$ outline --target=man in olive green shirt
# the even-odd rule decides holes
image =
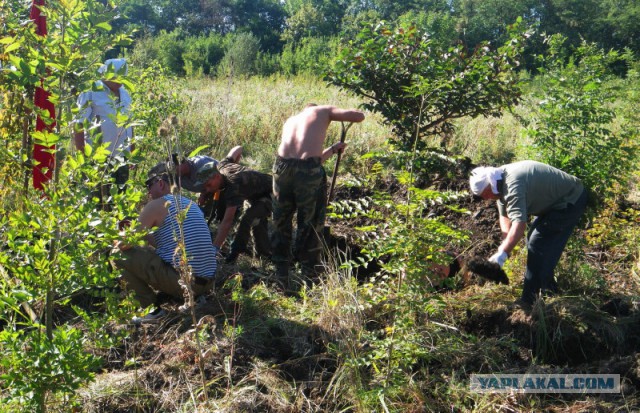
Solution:
[[[587,201],[587,192],[579,179],[554,167],[536,161],[522,161],[497,167],[478,167],[473,170],[470,179],[471,193],[484,199],[496,199],[498,208],[502,240],[497,252],[488,259],[502,266],[517,243],[524,236],[529,215],[537,216],[530,226],[526,241],[528,253],[526,270],[522,295],[522,301],[530,305],[540,293],[557,293],[557,285],[554,278],[554,269],[571,234],[585,210]]]

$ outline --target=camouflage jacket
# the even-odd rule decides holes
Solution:
[[[226,158],[218,163],[217,167],[224,180],[224,189],[222,194],[226,202],[227,207],[241,206],[245,200],[252,201],[256,200],[265,196],[270,196],[272,192],[272,176],[261,172],[255,171],[232,161],[230,158]]]

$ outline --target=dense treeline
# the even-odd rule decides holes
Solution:
[[[471,50],[483,42],[499,43],[505,40],[508,26],[519,17],[534,31],[524,55],[527,69],[535,68],[535,56],[545,50],[544,35],[561,34],[567,38],[570,44],[577,45],[583,40],[605,49],[640,51],[640,26],[635,23],[640,17],[640,4],[633,0],[417,0],[401,2],[386,0],[123,0],[120,18],[114,23],[114,30],[134,30],[138,39],[133,52],[134,60],[144,64],[153,60],[158,61],[175,73],[182,75],[247,74],[320,72],[324,62],[337,51],[338,39],[345,41],[355,38],[362,24],[383,21],[416,25],[447,44],[461,44]]]

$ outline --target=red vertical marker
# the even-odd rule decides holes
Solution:
[[[37,189],[43,189],[45,183],[51,179],[55,165],[55,157],[53,152],[55,145],[50,147],[37,144],[34,144],[33,155],[34,164],[33,171],[33,186]],[[36,33],[41,36],[46,37],[47,33],[46,20],[46,16],[42,15],[39,6],[45,5],[45,0],[33,0],[30,17],[36,25]],[[53,104],[49,99],[49,93],[42,88],[42,80],[41,86],[37,87],[35,91],[34,102],[35,106],[44,110],[48,111],[50,119],[55,119],[55,108]],[[48,125],[38,115],[36,125],[36,131],[52,131],[55,126],[55,122]]]

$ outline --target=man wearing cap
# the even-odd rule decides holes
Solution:
[[[183,257],[187,256],[187,264],[193,278],[192,289],[196,296],[204,294],[213,287],[217,266],[217,248],[212,245],[208,226],[200,209],[191,200],[171,192],[170,176],[163,162],[152,168],[145,183],[151,199],[142,210],[139,217],[139,228],[154,231],[145,237],[150,247],[133,247],[121,242],[117,244],[125,259],[115,260],[116,267],[122,270],[122,277],[128,288],[133,291],[142,308],[158,305],[156,290],[169,294],[177,298],[183,297],[183,290],[180,284],[181,277],[180,273]],[[163,315],[164,311],[157,307],[139,321],[151,321]],[[178,247],[184,244],[184,249]]]
[[[133,136],[133,128],[116,121],[118,114],[129,114],[131,98],[125,87],[117,80],[122,76],[126,76],[128,69],[126,59],[108,59],[97,71],[104,79],[95,82],[91,91],[87,91],[80,94],[77,100],[79,112],[75,122],[74,142],[77,150],[84,151],[85,145],[106,144],[111,156],[111,162],[116,161],[120,165],[112,175],[116,184],[121,189],[129,177],[129,166],[124,164],[125,159],[132,147],[130,140]],[[109,194],[109,186],[100,189],[99,199],[103,202],[104,195]]]
[[[326,205],[326,174],[322,165],[330,157],[344,150],[346,143],[339,142],[327,148],[323,148],[328,128],[332,121],[353,122],[362,122],[365,117],[363,112],[351,109],[343,109],[329,105],[308,104],[303,110],[287,119],[283,127],[281,140],[273,167],[274,220],[273,253],[273,260],[276,265],[276,275],[283,281],[288,280],[289,263],[293,257],[311,274],[320,270],[322,247],[321,238],[324,228]],[[295,245],[292,252],[292,218],[297,213],[297,229]]]
[[[218,161],[210,156],[202,155],[198,155],[184,159],[180,162],[176,154],[173,154],[171,160],[175,168],[175,183],[181,188],[199,194],[198,204],[202,209],[206,216],[216,216],[219,222],[224,214],[224,205],[218,199],[219,195],[215,193],[213,197],[205,192],[203,185],[195,185],[197,178],[197,173],[199,169],[206,164],[213,162],[217,167]],[[214,201],[214,196],[218,200]]]
[[[587,192],[580,179],[551,166],[536,161],[522,161],[498,167],[478,167],[471,172],[470,187],[473,194],[482,198],[497,200],[502,241],[496,253],[488,259],[502,266],[518,242],[524,235],[529,215],[537,216],[530,225],[526,241],[528,253],[522,296],[522,302],[531,305],[540,293],[557,293],[557,286],[554,276],[554,269],[573,230],[584,213],[587,202]]]
[[[217,191],[221,191],[221,199],[226,205],[225,212],[214,239],[213,243],[217,248],[221,248],[233,226],[234,219],[237,211],[244,206],[245,201],[250,205],[242,213],[226,262],[231,263],[235,262],[239,254],[248,252],[249,236],[253,234],[254,245],[257,255],[270,258],[271,252],[271,246],[268,233],[268,220],[272,211],[271,188],[272,179],[270,175],[250,169],[237,163],[242,148],[237,146],[232,149],[227,156],[217,164],[211,162],[202,166],[198,171],[198,178],[195,185],[203,185],[205,197],[209,197]]]
[[[197,181],[197,174],[199,169],[208,163],[213,163],[217,166],[219,161],[209,156],[201,155],[197,155],[178,162],[174,159],[176,166],[176,183],[182,188],[195,193],[205,193],[203,184],[196,185]]]

